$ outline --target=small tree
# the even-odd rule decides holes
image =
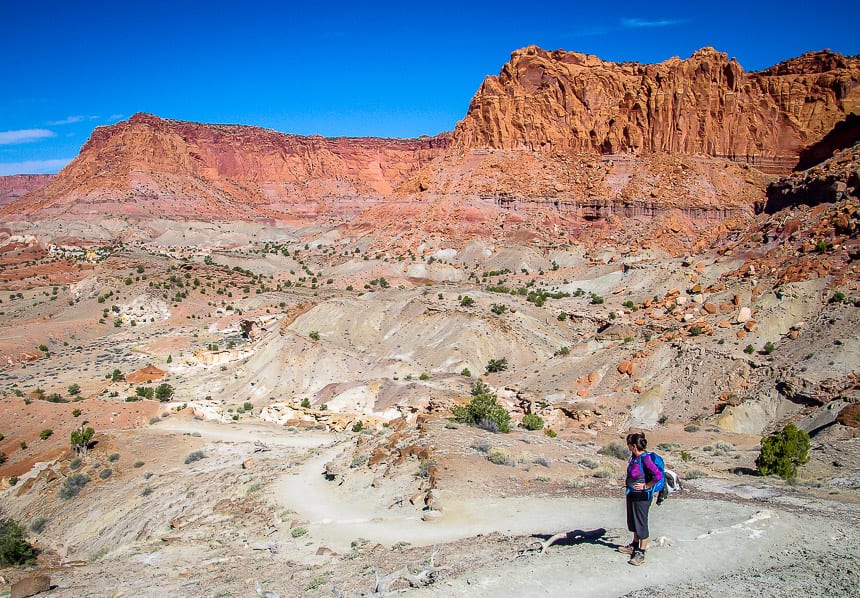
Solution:
[[[76,383],[72,383],[74,384],[69,385],[67,389],[68,393],[73,396],[78,394],[82,391],[81,390],[80,386]]]
[[[499,359],[491,359],[485,367],[486,373],[495,373],[505,371],[508,367],[506,358]]]
[[[166,383],[163,383],[156,387],[155,392],[155,397],[161,402],[165,402],[169,400],[174,394],[174,390],[172,386]]]
[[[774,474],[784,479],[794,479],[797,474],[797,466],[808,462],[808,453],[810,446],[809,437],[807,433],[799,429],[793,424],[789,424],[782,430],[762,439],[760,456],[755,460],[760,475],[769,475]]]
[[[84,427],[89,422],[84,421],[77,430],[72,431],[70,437],[71,446],[79,457],[86,458],[89,445],[94,435],[94,429],[91,427]]]

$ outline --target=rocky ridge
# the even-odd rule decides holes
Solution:
[[[784,173],[796,164],[800,149],[824,136],[837,122],[860,107],[860,60],[825,51],[808,53],[757,73],[746,73],[738,62],[711,48],[700,49],[687,59],[672,58],[659,64],[611,63],[589,55],[559,50],[551,52],[532,46],[514,52],[498,76],[487,77],[472,101],[468,113],[455,130],[453,145],[459,148],[483,148],[582,151],[604,154],[669,152],[675,154],[705,154],[744,162],[766,171]]]
[[[25,174],[23,175],[0,176],[0,206],[7,204],[30,192],[40,189],[54,179],[56,175],[48,174]]]

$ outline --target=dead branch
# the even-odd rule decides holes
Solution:
[[[269,550],[273,554],[278,554],[278,545],[275,543],[259,543],[251,546],[251,550]]]
[[[530,551],[539,551],[539,554],[544,554],[551,545],[560,540],[567,537],[568,532],[560,532],[543,541],[536,540],[526,547],[523,552]]]
[[[387,575],[380,577],[378,570],[375,571],[376,585],[374,593],[378,595],[383,595],[390,592],[390,587],[396,580],[403,579],[409,583],[411,587],[420,587],[432,584],[436,579],[436,574],[445,568],[435,566],[435,559],[438,552],[438,548],[433,546],[429,560],[417,574],[412,574],[407,565]]]

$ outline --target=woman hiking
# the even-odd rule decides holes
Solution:
[[[646,547],[649,535],[648,522],[648,516],[652,497],[651,488],[663,478],[660,470],[654,463],[650,455],[646,453],[647,441],[643,433],[633,433],[628,435],[626,439],[631,455],[627,468],[626,483],[626,505],[627,523],[629,531],[633,532],[633,540],[628,546],[619,546],[618,551],[630,555],[629,563],[636,566],[644,564]]]

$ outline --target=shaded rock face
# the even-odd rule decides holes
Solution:
[[[42,188],[52,181],[56,175],[50,174],[40,174],[36,175],[22,175],[0,176],[0,205],[4,205],[32,191]]]
[[[711,155],[746,162],[764,171],[787,172],[796,164],[800,149],[824,136],[847,113],[860,109],[860,60],[826,52],[809,53],[757,73],[748,73],[735,61],[709,47],[684,60],[673,58],[659,64],[611,63],[589,55],[562,51],[548,52],[533,46],[514,52],[498,76],[487,77],[475,97],[464,120],[455,128],[454,147],[577,151],[644,154],[658,152]]]
[[[447,146],[448,136],[407,139],[300,137],[254,127],[231,125],[210,125],[164,119],[141,113],[115,125],[96,129],[77,157],[52,184],[13,206],[18,213],[36,213],[43,217],[111,212],[118,215],[205,218],[263,218],[283,213],[300,215],[307,210],[318,213],[324,210],[315,202],[328,199],[328,211],[349,210],[349,199],[369,201],[387,196],[411,173],[440,153]],[[332,198],[341,200],[336,206]]]
[[[832,203],[860,197],[860,149],[850,148],[837,153],[833,157],[810,169],[784,177],[768,185],[767,190],[767,200],[762,208],[765,213],[772,214],[789,207],[800,205],[814,206],[824,203]]]

